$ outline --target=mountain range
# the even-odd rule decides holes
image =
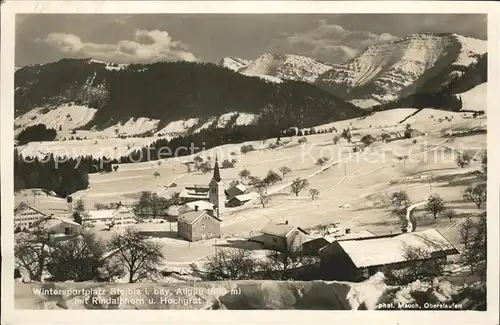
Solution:
[[[65,59],[52,63],[22,67],[15,71],[15,102],[16,130],[40,123],[56,128],[102,130],[129,123],[140,124],[139,131],[186,134],[209,128],[229,128],[233,126],[251,124],[273,125],[284,128],[293,126],[306,127],[365,115],[367,110],[379,110],[403,107],[431,107],[443,109],[460,109],[461,103],[457,95],[487,81],[487,42],[454,34],[421,33],[410,35],[395,41],[368,47],[357,56],[345,63],[336,65],[297,55],[264,53],[254,60],[226,56],[216,64],[185,62],[161,62],[149,64],[116,64],[87,59]],[[82,110],[74,116],[74,110]]]

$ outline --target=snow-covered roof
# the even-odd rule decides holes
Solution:
[[[297,229],[298,230],[306,234],[308,234],[306,231],[299,227],[286,223],[272,223],[272,222],[267,225],[261,230],[261,233],[274,236],[286,238],[291,232]]]
[[[81,225],[77,223],[72,220],[65,218],[64,218],[52,216],[44,219],[37,223],[38,226],[47,229],[49,229],[59,225],[62,223],[64,223],[79,227],[81,227]]]
[[[183,189],[179,195],[179,197],[184,198],[200,198],[198,199],[208,198],[209,194],[208,191],[204,191],[198,192],[194,190],[188,189]]]
[[[191,211],[184,213],[177,218],[178,222],[185,222],[190,224],[194,224],[197,220],[203,216],[207,215],[219,221],[221,221],[221,220],[214,216],[212,214],[205,210],[201,211]]]
[[[234,196],[236,197],[234,198],[241,202],[245,202],[250,200],[255,199],[259,197],[259,194],[256,192],[252,192],[250,193]]]
[[[229,197],[231,198],[241,195],[245,192],[247,188],[244,184],[240,183],[234,185],[229,187],[226,191]]]
[[[88,211],[88,212],[84,218],[85,219],[100,219],[113,218],[116,212],[116,209],[104,209],[100,210],[92,210]]]
[[[392,264],[407,261],[405,249],[409,247],[416,249],[422,249],[430,253],[443,252],[447,254],[454,254],[458,253],[451,243],[440,233],[435,228],[421,231],[401,234],[396,236],[375,237],[363,239],[341,240],[337,241],[338,244],[350,258],[356,267],[366,267],[380,265]]]
[[[203,200],[197,200],[199,201],[194,201],[186,203],[180,210],[183,212],[187,212],[189,210],[195,210],[196,206],[198,207],[198,210],[213,210],[213,204],[207,201]]]

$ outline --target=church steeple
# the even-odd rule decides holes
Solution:
[[[220,182],[221,180],[220,172],[219,169],[217,155],[215,158],[215,164],[214,169],[213,178],[216,182]]]

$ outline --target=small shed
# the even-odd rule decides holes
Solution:
[[[226,204],[227,207],[235,207],[243,205],[251,200],[256,199],[260,196],[257,192],[251,192],[246,194],[238,195],[229,200]]]
[[[247,188],[244,184],[240,183],[238,183],[229,187],[225,192],[226,192],[226,196],[229,201],[234,198],[245,193],[247,189]]]
[[[276,223],[272,222],[267,225],[261,230],[262,236],[259,237],[265,249],[281,251],[290,250],[301,250],[304,242],[309,234],[308,232],[297,226],[291,225],[286,221],[282,223]]]

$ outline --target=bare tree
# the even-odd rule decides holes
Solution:
[[[154,172],[153,175],[154,178],[156,179],[156,178],[160,177],[160,173],[158,172]]]
[[[318,198],[319,196],[319,191],[316,189],[310,189],[309,192],[309,194],[312,200],[314,200]]]
[[[307,179],[304,179],[296,178],[291,185],[291,192],[298,196],[301,191],[309,186],[309,181],[308,183]]]
[[[69,280],[80,281],[85,281],[100,280],[101,276],[98,269],[105,263],[102,258],[104,253],[104,245],[92,234],[87,234],[84,236],[80,236],[72,240],[62,241],[57,241],[54,245],[50,255],[50,260],[47,264],[47,270],[52,276],[52,281],[65,281]]]
[[[387,133],[382,133],[380,137],[383,142],[386,143],[390,140],[391,136]]]
[[[460,228],[460,241],[462,245],[461,259],[462,263],[470,268],[470,274],[472,275],[476,271],[478,271],[482,279],[486,277],[487,243],[486,213],[482,213],[478,217],[476,221],[469,217],[462,224]]]
[[[394,205],[398,208],[402,208],[405,209],[411,205],[411,202],[408,195],[406,191],[399,191],[393,193],[390,198],[393,205]]]
[[[267,175],[264,179],[263,181],[268,185],[271,185],[276,183],[282,181],[282,177],[277,173],[271,170],[270,170]]]
[[[321,225],[316,226],[316,228],[322,236],[325,236],[329,234],[328,225],[324,224],[319,224]]]
[[[245,280],[254,278],[254,273],[257,268],[255,260],[250,251],[242,249],[229,249],[224,250],[220,250],[207,258],[207,262],[203,265],[205,266],[204,279],[209,281],[232,280]]]
[[[17,243],[15,244],[14,253],[16,265],[20,270],[24,270],[28,273],[31,280],[41,282],[43,273],[46,269],[47,264],[50,260],[50,249],[55,244],[54,233],[37,227],[32,232],[20,234],[16,239]]]
[[[479,210],[484,202],[485,204],[487,197],[487,188],[486,183],[482,183],[476,185],[470,186],[466,189],[463,195],[464,199],[465,199],[472,202],[476,204],[476,205]]]
[[[280,173],[281,173],[283,178],[284,178],[293,171],[288,167],[287,166],[283,166],[279,168]]]
[[[310,267],[319,261],[317,258],[312,256],[307,256],[303,254],[299,243],[293,239],[287,240],[286,239],[284,247],[278,250],[269,251],[266,255],[266,260],[260,263],[260,267],[267,279],[280,280],[294,279],[296,276],[296,269],[300,267],[305,268]]]
[[[242,180],[245,179],[249,178],[251,175],[250,171],[248,169],[244,169],[240,171],[238,175],[239,175],[239,176]]]
[[[260,203],[264,209],[266,206],[270,201],[270,199],[268,195],[264,193],[264,191],[263,190],[259,190],[259,199]]]
[[[446,259],[440,258],[433,258],[430,252],[427,249],[408,246],[403,247],[405,260],[411,265],[400,269],[393,270],[388,267],[384,272],[386,275],[390,284],[404,285],[419,280],[429,280],[441,276],[445,273],[445,269]]]
[[[360,139],[361,141],[365,146],[366,147],[370,146],[375,140],[372,135],[368,134],[369,135],[365,135]]]
[[[340,137],[336,135],[337,136],[334,136],[333,140],[333,144],[335,145],[339,143],[340,139]]]
[[[318,166],[322,167],[330,160],[326,157],[321,157],[317,159],[316,164]]]
[[[434,219],[436,219],[439,214],[443,213],[446,209],[444,203],[444,201],[439,195],[435,194],[430,196],[429,195],[426,206],[427,211],[433,215]]]
[[[78,199],[75,203],[73,210],[73,211],[77,212],[82,213],[85,211],[85,205],[83,199]]]
[[[147,239],[136,230],[132,228],[127,228],[123,234],[117,234],[110,240],[110,249],[117,251],[115,255],[117,262],[123,264],[129,274],[129,283],[134,283],[140,280],[146,279],[158,273],[157,267],[160,264],[164,257],[161,251],[161,246],[157,243]]]
[[[470,155],[464,153],[462,154],[459,153],[456,158],[456,162],[457,164],[460,168],[464,168],[466,166],[470,164],[471,159],[472,159]]]

